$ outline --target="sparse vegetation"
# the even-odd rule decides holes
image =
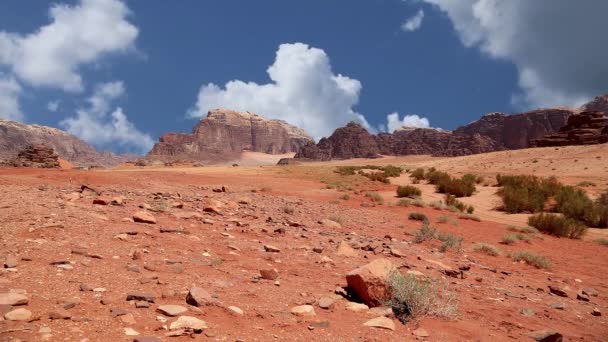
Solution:
[[[374,202],[380,204],[384,204],[384,200],[382,196],[376,192],[367,192],[365,195],[365,197],[369,198]]]
[[[417,181],[420,182],[420,181],[425,179],[425,170],[422,168],[417,168],[412,172],[410,176],[412,179]]]
[[[549,261],[546,257],[526,251],[519,251],[511,254],[511,258],[515,261],[520,262],[518,261],[523,261],[527,264],[535,267],[541,269],[545,269],[550,267],[551,265]]]
[[[385,183],[390,183],[390,177],[396,177],[400,176],[403,170],[403,168],[392,165],[381,166],[375,165],[366,165],[362,166],[338,166],[335,172],[343,176],[346,176],[358,174],[366,177],[373,181],[377,181]],[[378,170],[373,172],[365,172],[362,170]]]
[[[531,242],[531,238],[527,235],[519,233],[515,234],[508,234],[502,237],[501,242],[502,243],[507,245],[511,245],[516,243],[518,241],[524,241],[529,243]]]
[[[399,186],[396,191],[397,195],[397,197],[402,198],[407,197],[411,198],[415,198],[421,196],[421,190],[416,187],[408,185],[404,186]]]
[[[552,235],[577,239],[582,237],[585,233],[587,229],[583,224],[573,219],[558,215],[541,213],[529,217],[528,224],[538,229],[540,231]]]
[[[427,222],[425,222],[420,229],[415,232],[414,235],[414,242],[417,243],[422,243],[422,242],[435,239],[436,235],[437,235],[436,228],[432,226]]]
[[[465,212],[465,211],[469,214],[473,214],[473,213],[475,209],[472,205],[467,205],[457,199],[454,195],[450,194],[446,194],[445,199],[446,205],[450,207],[456,208],[457,210],[461,212]]]
[[[428,220],[427,216],[422,213],[418,212],[411,212],[408,216],[409,219],[412,220],[417,220],[425,222],[428,222]]]
[[[478,216],[470,214],[464,214],[464,213],[457,216],[461,219],[470,220],[478,222],[481,222],[481,218],[478,217]]]
[[[596,183],[589,181],[582,181],[577,184],[577,186],[582,187],[595,187],[596,185]]]
[[[520,227],[512,225],[511,225],[506,228],[506,229],[510,231],[515,232],[527,234],[534,234],[539,233],[538,229],[535,228],[530,226]]]
[[[492,256],[496,256],[500,255],[500,250],[496,247],[493,245],[486,243],[477,243],[473,248],[474,251],[483,253]]]
[[[462,249],[461,247],[463,239],[462,237],[458,236],[448,233],[446,234],[440,233],[436,235],[438,239],[443,242],[441,246],[440,247],[440,252],[445,252],[450,249],[455,251],[459,251]]]
[[[455,226],[459,225],[459,222],[455,219],[449,216],[443,215],[438,218],[438,223],[449,223]]]
[[[404,275],[397,271],[393,271],[389,276],[389,284],[391,289],[392,299],[386,304],[391,307],[400,321],[404,323],[411,318],[419,318],[428,315],[451,318],[457,313],[457,305],[455,295],[449,291],[447,282],[440,282],[426,278],[420,279],[412,275]]]
[[[593,241],[601,245],[608,246],[608,239],[604,238],[599,238],[601,239],[597,239]]]

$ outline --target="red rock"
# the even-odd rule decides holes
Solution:
[[[72,316],[70,312],[63,308],[58,308],[49,312],[49,319],[53,320],[70,319],[71,319]]]
[[[366,304],[371,307],[380,306],[390,298],[391,292],[388,282],[390,273],[396,270],[395,266],[387,259],[376,259],[370,263],[349,272],[346,276],[348,287],[355,292],[360,299]]]
[[[279,276],[279,274],[277,270],[275,269],[262,269],[261,271],[260,269],[260,274],[263,279],[270,280],[276,280]]]
[[[198,307],[211,304],[214,300],[208,292],[202,288],[198,287],[194,287],[190,289],[188,294],[186,298],[186,303]]]
[[[27,146],[19,152],[16,158],[10,163],[16,167],[23,167],[46,168],[60,168],[59,157],[52,147],[44,144],[33,144]]]
[[[151,214],[143,211],[141,211],[134,214],[133,217],[134,222],[145,223],[152,224],[156,224],[157,222],[156,218]]]

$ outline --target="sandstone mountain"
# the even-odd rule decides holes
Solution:
[[[270,120],[249,112],[239,112],[222,109],[208,111],[208,115],[195,126],[192,134],[176,133],[169,133],[160,137],[159,141],[148,154],[147,158],[168,161],[174,160],[205,161],[212,162],[234,160],[244,151],[260,152],[270,154],[279,154],[296,152],[304,145],[314,140],[301,129],[280,120]]]
[[[568,117],[567,124],[559,129],[558,134],[551,134],[537,140],[532,141],[532,145],[541,147],[552,146],[583,145],[608,143],[608,119],[603,112],[593,111],[585,111],[578,114],[574,114]]]
[[[60,158],[64,159],[76,165],[88,166],[92,165],[105,166],[110,166],[124,162],[133,158],[133,156],[123,155],[118,155],[108,152],[101,152],[78,138],[64,131],[50,127],[38,125],[29,125],[17,122],[0,119],[0,160],[10,161],[17,156],[17,154],[28,146],[34,144],[43,144],[53,148]]]
[[[43,144],[37,144],[35,145],[28,145],[24,150],[20,151],[15,159],[11,161],[11,165],[17,167],[53,168],[60,168],[59,156],[55,152],[53,148]]]
[[[390,133],[371,134],[357,123],[350,122],[346,127],[338,128],[330,137],[321,139],[318,144],[310,143],[303,147],[295,157],[297,159],[323,160],[376,157],[380,155],[418,155],[427,154],[437,156],[458,156],[531,147],[531,141],[555,134],[568,123],[568,117],[581,112],[579,108],[547,108],[518,114],[488,113],[478,120],[452,131],[427,128],[403,128]],[[608,96],[600,96],[582,108],[608,108]]]

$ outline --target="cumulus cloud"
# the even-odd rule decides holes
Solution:
[[[415,15],[409,18],[403,23],[401,27],[403,31],[410,32],[416,31],[417,30],[421,27],[425,14],[423,10],[419,10]]]
[[[27,35],[0,31],[0,65],[8,66],[18,78],[31,85],[38,86],[56,87],[68,91],[81,91],[83,87],[79,69],[82,65],[98,61],[100,57],[111,53],[127,51],[134,48],[134,42],[138,34],[138,29],[125,19],[129,14],[129,8],[120,0],[82,0],[75,6],[56,4],[49,9],[50,23]]]
[[[56,101],[52,101],[48,102],[47,106],[47,110],[48,110],[51,112],[57,112],[57,109],[58,111],[60,105],[60,101],[58,100],[54,100]]]
[[[19,104],[19,96],[22,90],[20,85],[11,77],[7,77],[0,72],[0,119],[6,119],[15,121],[19,121],[23,119],[23,116]]]
[[[520,92],[514,96],[514,102],[525,107],[536,107],[567,105],[574,106],[579,105],[596,95],[608,92],[608,46],[605,33],[608,32],[608,23],[605,19],[605,15],[608,11],[608,1],[597,0],[583,1],[559,0],[511,0],[507,1],[487,0],[422,0],[436,6],[449,17],[463,44],[468,47],[475,47],[494,58],[506,60],[514,63],[518,70]]]
[[[98,147],[117,146],[121,146],[124,150],[139,153],[145,153],[149,151],[154,143],[153,139],[147,134],[141,132],[130,122],[120,107],[115,108],[112,112],[112,102],[122,96],[125,92],[123,83],[119,81],[104,83],[97,86],[94,93],[88,100],[88,107],[79,109],[74,117],[67,118],[60,123],[67,131]]]
[[[428,119],[417,115],[405,115],[401,120],[399,113],[395,112],[387,115],[387,130],[391,133],[400,128],[406,127],[421,128],[430,128],[430,124]]]
[[[281,119],[304,129],[316,139],[331,134],[334,128],[341,126],[350,121],[357,121],[370,130],[370,126],[362,114],[356,112],[353,108],[358,102],[362,86],[359,81],[333,72],[329,58],[323,50],[300,43],[280,45],[274,63],[266,70],[272,82],[264,84],[234,80],[227,83],[223,88],[212,83],[204,85],[200,88],[195,106],[188,112],[189,117],[204,117],[209,109],[226,108],[242,111],[252,111],[269,118]]]

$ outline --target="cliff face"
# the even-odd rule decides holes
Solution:
[[[281,120],[269,120],[255,114],[247,112],[241,112],[219,109],[210,111],[194,128],[192,134],[170,133],[163,135],[148,155],[148,158],[167,160],[220,161],[230,160],[237,157],[242,151],[251,151],[272,154],[295,152],[308,143],[314,140],[302,130]]]
[[[533,145],[541,147],[552,146],[583,145],[608,143],[608,119],[603,112],[584,111],[580,113],[571,115],[568,119],[566,125],[560,128],[557,134],[551,134],[539,139],[532,141]]]
[[[21,151],[30,145],[44,144],[50,147],[58,154],[60,158],[67,160],[76,165],[95,165],[108,166],[118,164],[134,158],[132,156],[116,155],[109,152],[101,152],[78,138],[64,131],[54,128],[38,125],[29,125],[17,122],[0,119],[0,160],[9,160],[15,157]]]

